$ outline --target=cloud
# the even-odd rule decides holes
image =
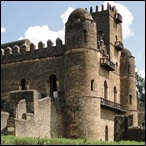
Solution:
[[[48,25],[42,25],[40,26],[30,26],[26,31],[24,34],[24,36],[20,36],[19,39],[20,40],[26,38],[28,39],[36,45],[36,49],[37,48],[38,42],[41,41],[46,44],[49,39],[54,43],[55,46],[56,43],[56,39],[59,37],[62,41],[64,45],[65,39],[64,41],[65,35],[64,37],[65,33],[65,27],[62,28],[56,31],[51,30]],[[75,8],[70,7],[60,16],[63,24],[65,24],[67,20],[67,19],[70,14],[74,9]]]
[[[109,1],[105,1],[103,4],[105,8],[107,7],[107,3],[108,3],[112,6],[115,6],[118,12],[122,15],[123,19],[122,27],[123,29],[123,39],[125,40],[133,36],[134,34],[133,30],[131,28],[132,23],[134,19],[133,15],[132,14],[129,9],[125,6],[121,4],[120,4],[117,2]]]
[[[64,28],[59,29],[56,31],[51,30],[48,25],[35,26],[31,26],[25,31],[24,35],[19,37],[19,40],[22,39],[26,38],[30,40],[32,42],[37,46],[38,42],[41,41],[46,44],[49,39],[54,43],[55,46],[56,42],[56,39],[59,37],[62,41],[64,45],[65,39],[64,41],[65,35],[65,24],[70,14],[74,9],[73,7],[68,7],[67,9],[60,17],[64,26],[62,27]],[[123,30],[123,38],[124,40],[129,38],[130,37],[134,35],[133,30],[132,32],[131,25],[132,23],[134,18],[132,14],[128,9],[128,8],[123,5],[116,2],[109,1],[106,1],[102,4],[106,7],[108,2],[112,6],[116,6],[116,7],[118,11],[123,17],[123,24],[122,22]],[[2,28],[1,31],[2,33]]]
[[[70,14],[74,9],[75,8],[69,7],[65,12],[65,13],[61,15],[61,18],[64,25],[66,23],[68,18]]]
[[[5,28],[1,26],[1,33],[7,32],[6,31],[6,29]]]
[[[63,38],[64,38],[63,34],[64,34],[63,30],[59,30],[55,32],[55,31],[50,30],[48,26],[47,25],[43,25],[41,26],[30,26],[26,31],[24,35],[24,38],[23,36],[19,37],[19,40],[26,38],[30,40],[32,42],[37,46],[38,42],[41,41],[46,44],[49,39],[50,39],[54,44],[57,37],[58,39],[58,37],[62,39],[63,43],[64,42]]]

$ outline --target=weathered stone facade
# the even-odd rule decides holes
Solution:
[[[73,11],[70,15],[65,25],[65,42],[64,46],[59,38],[56,41],[56,46],[53,46],[51,41],[49,39],[46,46],[41,42],[38,43],[38,47],[37,50],[33,43],[26,39],[1,45],[1,97],[4,103],[2,105],[2,111],[8,112],[6,113],[2,112],[2,126],[1,131],[13,127],[14,131],[14,135],[18,136],[49,137],[87,138],[89,139],[104,140],[114,141],[114,120],[115,116],[120,114],[125,115],[133,115],[133,122],[135,126],[138,124],[135,77],[135,65],[134,58],[130,52],[122,46],[122,18],[120,14],[116,12],[115,8],[108,5],[106,10],[104,10],[102,5],[102,10],[98,12],[98,7],[96,7],[96,12],[92,12],[92,7],[89,14],[87,10],[79,8]]]

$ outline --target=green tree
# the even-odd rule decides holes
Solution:
[[[138,100],[138,104],[139,103],[143,102],[145,105],[145,79],[140,76],[138,72],[136,72],[136,91]]]

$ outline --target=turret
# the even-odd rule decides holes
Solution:
[[[121,103],[126,106],[128,115],[132,114],[133,116],[133,122],[134,126],[136,126],[138,125],[137,112],[137,103],[136,90],[136,86],[135,69],[135,59],[132,55],[130,51],[128,49],[124,49],[121,53],[121,58],[120,62],[121,66],[120,72],[121,76]]]
[[[67,50],[78,48],[85,48],[96,49],[97,47],[97,42],[93,40],[96,40],[96,23],[94,22],[92,17],[88,11],[84,9],[79,8],[75,10],[70,14],[70,15],[66,24],[65,37],[65,43]]]
[[[118,55],[119,57],[120,52],[123,48],[122,28],[122,24],[121,26],[122,21],[122,17],[117,11],[115,6],[111,7],[107,2],[107,8],[105,8],[103,4],[101,7],[101,11],[100,12],[97,5],[96,7],[96,11],[91,11],[91,14],[93,18],[96,23],[97,31],[97,35],[98,37],[101,33],[103,35],[103,39],[105,43],[107,50],[107,54],[109,55],[109,59],[113,62],[117,62],[119,65]],[[98,40],[100,38],[97,38],[97,42]],[[116,56],[114,55],[117,54]]]
[[[64,62],[65,68],[64,73],[65,71],[65,79],[64,83],[66,104],[66,119],[67,119],[65,124],[66,128],[66,136],[70,138],[85,138],[88,136],[92,138],[92,139],[96,137],[97,133],[93,125],[97,126],[98,122],[96,122],[99,116],[99,111],[100,105],[95,97],[97,94],[96,88],[95,86],[96,78],[99,74],[99,62],[98,55],[97,42],[96,23],[94,22],[92,17],[88,11],[80,8],[73,11],[70,15],[66,24],[65,37],[65,58]],[[90,110],[96,111],[96,113],[92,112],[91,114]],[[97,119],[92,121],[89,119],[93,118]],[[85,114],[89,112],[90,114]]]

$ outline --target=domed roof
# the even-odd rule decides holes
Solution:
[[[127,49],[125,48],[121,51],[121,55],[124,56],[132,56],[131,52]]]
[[[85,20],[86,19],[93,20],[93,19],[90,13],[86,10],[82,8],[78,8],[74,10],[70,15],[68,19],[68,23],[70,21],[72,21],[76,19],[80,19]]]

